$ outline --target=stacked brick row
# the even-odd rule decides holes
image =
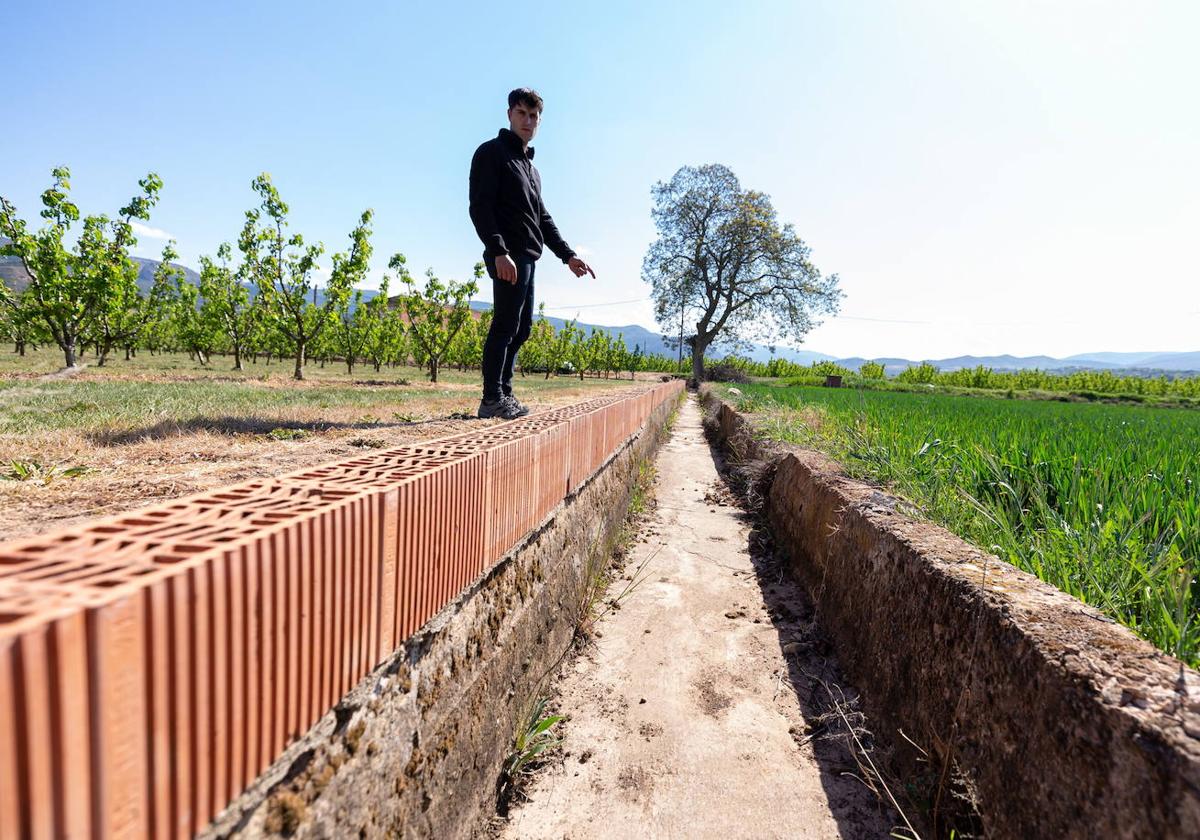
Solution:
[[[654,408],[678,395],[683,384],[671,381],[646,390],[599,398],[455,436],[201,494],[54,533],[0,545],[0,838],[190,836],[202,828],[360,680],[529,532],[647,420]]]

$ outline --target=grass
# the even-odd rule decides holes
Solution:
[[[417,368],[403,367],[376,372],[369,366],[347,375],[344,365],[310,366],[307,382],[293,382],[288,364],[247,364],[244,372],[234,372],[218,362],[204,369],[183,354],[143,355],[132,361],[112,361],[104,368],[90,367],[67,379],[40,380],[30,374],[52,372],[58,362],[57,355],[42,349],[23,358],[0,352],[0,434],[32,435],[62,428],[85,431],[130,430],[165,423],[189,423],[213,426],[251,417],[263,434],[301,414],[364,426],[390,422],[415,422],[424,415],[418,401],[452,401],[459,411],[472,414],[478,401],[479,371],[443,371],[439,384],[428,383]],[[517,376],[515,388],[536,401],[569,390],[619,387],[630,380],[525,377]]]
[[[480,372],[443,370],[440,383],[431,384],[418,368],[408,367],[375,371],[369,366],[348,374],[343,365],[309,366],[307,382],[292,381],[290,364],[247,363],[245,372],[232,372],[230,360],[219,357],[206,369],[182,354],[142,355],[128,362],[118,357],[103,368],[91,366],[65,377],[57,374],[61,363],[57,353],[42,349],[23,358],[9,352],[0,353],[0,539],[27,535],[89,517],[127,510],[154,501],[334,460],[365,450],[401,445],[466,430],[479,400]],[[631,386],[630,380],[524,377],[516,376],[516,391],[536,407],[558,405]],[[85,475],[74,469],[81,464],[89,467]]]
[[[954,395],[993,399],[1000,398],[1020,400],[1127,405],[1142,405],[1167,408],[1200,408],[1200,397],[1170,394],[1111,393],[1082,389],[1058,391],[1035,388],[987,388],[953,385],[899,382],[894,379],[867,379],[854,374],[843,378],[843,387],[858,390]],[[785,379],[751,376],[750,382],[778,387],[818,387],[823,385],[823,377],[798,377]]]
[[[882,484],[915,504],[922,513],[973,543],[1094,606],[1169,653],[1194,666],[1200,664],[1200,492],[1199,414],[1134,406],[1025,401],[928,394],[796,387],[782,388],[747,383],[731,401],[754,415],[763,435],[825,451],[840,460],[851,474]]]

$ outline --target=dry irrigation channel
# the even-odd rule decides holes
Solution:
[[[702,395],[713,449],[703,440],[699,404],[672,382],[560,407],[514,422],[212,491],[0,547],[0,837],[52,836],[761,837],[1188,837],[1200,835],[1200,678],[1088,607],[931,525],[904,517],[894,498],[842,475],[835,464],[811,452],[761,443],[747,420],[710,393]]]

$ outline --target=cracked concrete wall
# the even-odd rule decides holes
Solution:
[[[281,834],[306,837],[383,836],[455,838],[469,836],[495,807],[501,765],[511,745],[516,723],[543,673],[570,643],[589,557],[609,551],[626,510],[639,464],[654,454],[675,400],[659,405],[640,432],[503,559],[421,629],[385,663],[367,677],[209,826],[203,837],[254,837]]]
[[[942,528],[901,514],[893,497],[845,476],[836,463],[818,453],[756,440],[751,422],[710,393],[704,395],[712,431],[737,458],[773,462],[763,494],[769,522],[797,577],[810,589],[822,624],[833,639],[843,670],[861,690],[878,733],[897,741],[900,730],[944,761],[949,754],[968,778],[988,837],[1200,837],[1200,675],[1082,602],[973,547]]]

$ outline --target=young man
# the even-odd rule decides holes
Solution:
[[[470,216],[484,247],[484,263],[493,283],[493,317],[483,353],[483,397],[478,410],[478,417],[512,419],[528,414],[529,410],[512,395],[512,378],[517,351],[530,335],[534,305],[534,267],[545,245],[579,277],[596,274],[565,242],[541,200],[541,179],[533,164],[534,148],[530,146],[541,120],[543,100],[534,90],[519,87],[508,95],[509,128],[501,129],[497,137],[480,145],[472,158],[470,174]]]

